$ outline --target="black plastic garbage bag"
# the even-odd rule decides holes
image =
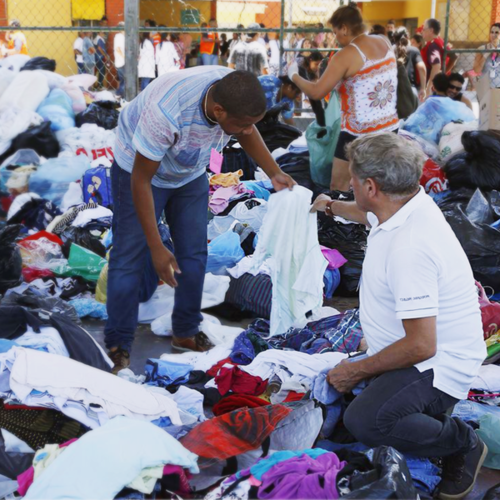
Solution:
[[[13,139],[11,147],[2,155],[0,157],[0,164],[20,149],[32,149],[41,156],[48,158],[53,158],[57,157],[60,151],[60,145],[54,133],[51,129],[51,122],[45,122],[38,126],[30,128]]]
[[[20,71],[31,70],[45,70],[55,72],[56,68],[56,62],[54,59],[50,59],[45,57],[39,57],[33,57],[22,67]]]
[[[101,257],[106,258],[106,250],[100,239],[92,234],[87,228],[70,226],[59,235],[63,242],[62,252],[66,258],[69,258],[70,249],[73,242],[74,243],[95,253]]]
[[[450,189],[458,189],[463,187],[470,188],[479,188],[485,190],[500,189],[500,133],[493,131],[468,131],[463,133],[462,138],[462,143],[466,152],[453,156],[446,164],[443,169],[449,182]]]
[[[35,453],[27,453],[7,452],[5,449],[5,442],[0,432],[0,474],[16,481],[18,475],[19,475],[31,467]]]
[[[4,228],[0,233],[0,295],[9,289],[14,287],[20,284],[22,280],[22,257],[19,249],[15,242],[22,229],[22,225],[11,225]]]
[[[291,176],[298,184],[311,190],[316,196],[318,188],[311,178],[310,167],[310,161],[309,150],[301,153],[287,153],[276,160],[282,171]]]
[[[492,218],[498,218],[497,212],[499,208],[498,199],[498,193],[494,191],[486,195],[482,192],[482,197],[472,191],[463,189],[456,192],[452,191],[445,197],[438,201],[438,205],[461,244],[468,258],[474,273],[475,278],[485,286],[491,287],[496,292],[500,291],[500,231],[490,225]],[[489,204],[490,210],[486,212],[484,204],[485,199]],[[468,215],[469,213],[478,221],[482,220],[487,222],[474,222]]]
[[[101,127],[108,130],[114,129],[118,124],[119,113],[118,108],[118,103],[111,101],[98,101],[90,104],[86,110],[76,116],[75,121],[77,127],[81,127],[84,123],[96,124]]]
[[[337,250],[349,261],[340,268],[341,280],[339,287],[334,294],[347,297],[353,297],[358,295],[359,283],[366,249],[368,232],[365,226],[360,224],[343,224],[323,214],[321,212],[318,216],[318,231],[319,243],[329,248]],[[329,195],[334,199],[338,199],[340,192],[330,192]],[[353,198],[351,195],[348,200]]]
[[[29,229],[45,230],[56,216],[61,215],[61,212],[52,202],[42,198],[28,200],[7,222],[9,225],[14,224],[22,224]]]
[[[499,483],[488,490],[483,497],[483,500],[500,500],[500,483]]]
[[[221,173],[235,172],[241,169],[243,173],[241,180],[255,180],[255,173],[257,169],[257,165],[240,146],[236,147],[237,141],[232,139],[223,150],[223,161],[221,169]]]
[[[414,486],[405,458],[398,451],[391,447],[383,446],[374,449],[372,462],[376,470],[361,473],[351,476],[350,481],[350,486],[351,492],[341,498],[356,499],[394,499],[409,500],[419,498],[417,491]]]

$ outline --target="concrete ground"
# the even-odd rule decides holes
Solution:
[[[148,325],[140,325],[137,331],[132,353],[131,364],[131,368],[136,375],[142,374],[147,358],[158,358],[161,354],[171,352],[171,345],[170,338],[166,337],[159,337],[152,333]],[[488,469],[483,467],[481,471],[474,489],[466,498],[466,500],[481,500],[486,492],[492,487],[500,483],[500,471]],[[95,320],[85,320],[83,325],[92,335],[100,345],[104,346],[103,322]],[[335,297],[324,304],[333,307],[341,311],[355,307],[357,307],[358,303],[357,299]],[[243,328],[247,327],[251,320],[247,320],[243,322],[233,323],[221,319],[222,323],[229,326],[235,326]]]

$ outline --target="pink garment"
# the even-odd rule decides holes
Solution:
[[[236,186],[223,187],[218,188],[213,194],[209,202],[209,207],[212,212],[216,215],[224,211],[228,206],[230,201],[235,200],[241,197],[246,194],[251,194],[254,192],[245,188],[244,184],[241,183]]]
[[[179,476],[179,489],[174,492],[182,497],[188,497],[191,493],[191,489],[189,484],[189,480],[192,476],[190,472],[177,465],[166,465],[163,471],[163,475],[175,475]]]
[[[323,246],[320,246],[322,252],[324,256],[328,262],[328,269],[337,269],[344,265],[344,264],[348,262],[339,251],[335,249],[331,249]]]
[[[17,477],[18,484],[19,486],[17,491],[21,496],[25,496],[28,490],[34,481],[34,467],[32,466]],[[68,446],[78,440],[74,438],[60,445],[59,448],[63,448]]]

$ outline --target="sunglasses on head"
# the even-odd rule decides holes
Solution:
[[[498,34],[496,35],[500,34],[500,30],[495,30],[497,31],[490,31],[490,34]]]
[[[450,84],[449,83],[449,88],[457,91],[461,91],[462,90],[462,86],[457,86]]]

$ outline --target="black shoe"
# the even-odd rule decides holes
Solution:
[[[470,450],[467,454],[459,454],[453,455],[444,459],[444,464],[442,480],[438,489],[438,497],[443,500],[458,500],[464,497],[472,491],[478,474],[487,455],[488,449],[484,442],[478,436],[478,441],[474,448]]]
[[[114,364],[112,371],[113,374],[117,375],[120,370],[130,367],[130,353],[127,351],[118,347],[114,348],[110,349],[108,355]]]

